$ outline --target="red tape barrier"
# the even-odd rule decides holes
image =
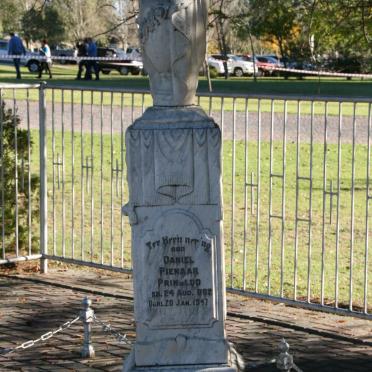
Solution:
[[[308,70],[293,69],[287,68],[275,67],[270,67],[264,66],[259,68],[265,69],[271,71],[279,71],[295,73],[302,74],[317,76],[326,76],[347,77],[354,77],[367,78],[372,79],[372,74],[358,74],[348,73],[328,72],[326,71]]]

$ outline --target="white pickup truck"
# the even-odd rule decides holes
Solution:
[[[28,51],[25,55],[21,56],[21,65],[26,66],[29,70],[30,72],[35,73],[39,71],[39,60],[35,57],[39,56],[39,54]],[[3,56],[8,55],[8,41],[6,40],[0,40],[0,58],[0,63],[5,64],[13,64],[13,60],[11,59],[5,59],[1,58]]]

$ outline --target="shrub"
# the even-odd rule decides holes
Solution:
[[[32,227],[32,224],[36,224],[39,219],[39,177],[30,173],[30,161],[28,153],[28,143],[30,140],[30,150],[31,152],[33,143],[27,130],[19,128],[21,122],[19,116],[6,106],[3,101],[0,108],[0,136],[2,136],[2,140],[0,148],[0,248],[2,249],[2,240],[3,234],[5,239],[5,252],[15,252],[16,240],[16,205],[18,205],[18,244],[20,250],[28,247],[28,241],[29,231]],[[38,237],[33,234],[31,244],[31,249],[34,250],[38,242]],[[28,207],[31,202],[31,227],[28,222],[29,216]],[[16,172],[18,176],[18,197],[16,197]],[[4,205],[2,205],[2,198],[4,198]],[[17,148],[17,161],[16,158],[16,146]]]
[[[217,69],[214,67],[210,67],[209,71],[211,79],[217,78],[219,75]]]

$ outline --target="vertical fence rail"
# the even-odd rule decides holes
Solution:
[[[297,104],[296,135],[296,170],[295,209],[295,234],[294,257],[294,267],[293,290],[293,299],[296,300],[297,298],[297,276],[298,254],[298,226],[300,221],[299,214],[299,185],[301,177],[299,168],[300,158],[300,141],[301,119],[301,102],[297,100]]]
[[[366,182],[366,204],[365,227],[365,254],[364,273],[363,310],[364,314],[368,314],[368,278],[369,256],[369,203],[371,198],[370,191],[370,165],[371,147],[372,113],[372,104],[369,104],[368,113],[368,124],[367,147],[367,159]]]
[[[354,253],[354,226],[355,222],[354,218],[355,208],[354,200],[355,196],[355,167],[356,145],[356,105],[354,102],[353,107],[353,111],[352,134],[352,174],[351,197],[351,210],[350,233],[350,252],[349,287],[349,310],[352,311],[353,309],[353,287]]]
[[[27,89],[26,94],[26,107],[27,137],[27,185],[28,183],[27,192],[28,196],[27,213],[28,240],[28,255],[31,256],[32,254],[32,199],[31,176],[31,172],[33,171],[32,167],[31,156],[31,140],[30,117],[30,108],[29,93],[29,89]]]
[[[4,140],[3,136],[4,130],[3,131],[4,126],[3,121],[3,91],[4,90],[0,89],[0,145],[1,163],[2,161],[0,173],[1,187],[1,230],[2,252],[2,258],[4,261],[6,257],[5,236],[5,201],[4,168],[3,164],[4,158]]]
[[[113,132],[113,92],[110,95],[110,171],[110,227],[110,265],[114,267],[114,220],[113,199],[113,189],[114,155]],[[132,95],[132,105],[134,101],[134,95]],[[133,108],[132,111],[133,113]]]
[[[327,184],[327,146],[328,124],[328,102],[325,102],[324,125],[324,131],[323,154],[323,176],[322,178],[323,182],[322,201],[323,199],[322,208],[322,239],[321,262],[321,305],[324,305],[325,279],[325,271],[326,237],[326,206]]]
[[[40,251],[43,256],[40,263],[40,269],[42,273],[47,273],[48,269],[48,262],[45,257],[48,253],[48,197],[47,192],[48,188],[47,181],[48,181],[47,174],[47,141],[46,118],[46,108],[45,85],[41,84],[39,91],[39,140],[40,162]]]
[[[342,103],[340,103],[338,108],[339,112],[338,121],[337,149],[337,196],[336,219],[336,231],[335,264],[335,308],[338,308],[339,296],[339,257],[340,251],[339,253],[340,231],[340,217],[341,195],[341,173],[342,151],[341,143],[342,135]]]
[[[66,218],[65,187],[66,182],[65,181],[65,91],[66,90],[62,89],[61,94],[62,96],[61,111],[62,141],[62,158],[61,162],[62,172],[62,212],[61,216],[62,220],[62,256],[66,258],[66,239],[65,235],[66,231]]]
[[[120,120],[120,165],[121,169],[120,178],[120,203],[122,207],[124,204],[124,154],[125,150],[124,141],[124,96],[121,92],[120,99],[120,105],[121,109]],[[120,213],[120,266],[123,270],[124,266],[124,217],[123,213]],[[145,99],[145,97],[143,94],[143,103]]]
[[[258,112],[257,133],[257,182],[256,205],[256,223],[255,246],[255,293],[258,293],[259,281],[259,258],[260,250],[259,252],[260,242],[260,206],[261,202],[260,198],[261,184],[261,117],[262,119],[261,112],[261,99],[259,99],[257,108]],[[252,184],[253,186],[253,179]]]
[[[273,175],[274,177],[273,171],[274,151],[273,146],[274,146],[273,142],[274,132],[274,100],[271,100],[270,106],[271,106],[270,132],[270,138],[269,143],[270,148],[269,153],[270,151],[269,160],[269,172],[270,176],[269,181],[269,207],[268,230],[268,248],[267,281],[267,294],[270,295],[271,293],[271,279],[272,257],[272,221],[275,216],[273,214]]]
[[[74,96],[74,92],[75,91],[71,90],[71,146],[71,186],[72,184],[71,193],[71,200],[72,198],[71,205],[71,255],[73,260],[75,257],[75,117]]]
[[[103,147],[103,124],[104,120],[103,115],[103,92],[101,92],[100,97],[100,262],[103,266],[104,262],[104,251],[103,253],[104,245],[104,232],[103,234],[104,226],[104,219],[103,198],[103,173],[104,165],[103,167],[104,161],[103,156],[104,152]]]
[[[94,187],[94,174],[95,166],[94,143],[94,117],[93,110],[94,98],[94,94],[91,90],[90,113],[90,161],[89,168],[87,163],[87,168],[90,172],[90,187],[89,191],[90,195],[90,259],[93,263],[94,255],[94,191],[93,193]]]
[[[231,254],[230,261],[230,285],[233,289],[234,285],[234,260],[235,254],[234,256],[235,242],[235,185],[236,163],[236,100],[234,97],[233,102],[233,111],[232,134],[232,163],[231,195],[231,238],[230,251],[231,249],[230,256]]]
[[[311,102],[310,133],[310,146],[309,163],[310,161],[309,168],[309,199],[308,222],[308,250],[307,255],[308,253],[307,270],[307,303],[311,303],[311,277],[312,269],[311,271],[312,261],[312,230],[313,216],[312,218],[313,212],[313,169],[314,137],[314,101]]]
[[[85,259],[85,198],[84,177],[84,173],[85,169],[84,162],[84,135],[83,131],[84,113],[84,92],[82,89],[80,98],[81,102],[81,106],[80,127],[80,135],[81,139],[80,140],[81,151],[80,162],[81,164],[80,181],[81,194],[80,192],[81,199],[80,201],[81,203],[81,216],[80,221],[81,227],[80,231],[81,249],[81,260],[84,261]]]
[[[15,158],[14,163],[15,161],[15,173],[14,177],[15,181],[15,245],[16,257],[19,257],[19,203],[18,196],[19,198],[18,181],[19,183],[18,174],[18,134],[17,127],[18,127],[16,114],[17,110],[16,101],[16,91],[17,90],[13,89],[13,115],[14,137],[14,142]]]
[[[249,116],[249,102],[247,98],[245,101],[245,105],[244,140],[244,220],[243,253],[243,263],[242,286],[244,291],[246,288],[247,264],[247,240],[248,218],[248,177],[249,169],[248,165],[249,163],[248,142],[249,136],[248,138]]]
[[[52,90],[52,110],[51,114],[52,136],[52,227],[53,235],[52,239],[53,243],[53,255],[56,256],[56,209],[55,204],[56,192],[55,167],[59,166],[55,159],[55,92],[56,91]]]

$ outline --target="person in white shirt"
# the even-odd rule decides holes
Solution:
[[[51,51],[49,46],[47,42],[48,41],[44,39],[43,41],[42,39],[42,46],[40,50],[40,55],[41,55],[46,58],[40,61],[39,73],[38,78],[41,78],[44,70],[49,73],[49,78],[52,78],[51,65],[52,67]]]

